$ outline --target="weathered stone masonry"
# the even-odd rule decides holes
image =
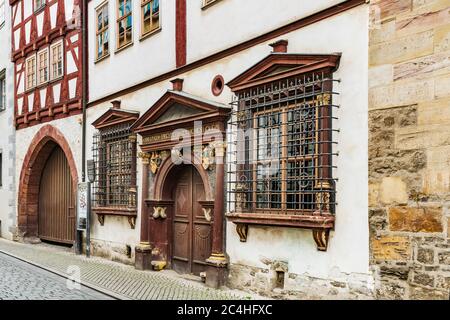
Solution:
[[[370,30],[369,67],[369,219],[370,226],[371,262],[375,277],[375,293],[377,298],[398,299],[448,299],[450,284],[450,99],[450,13],[448,0],[379,0],[371,2],[372,21],[376,21],[379,13],[379,28]]]

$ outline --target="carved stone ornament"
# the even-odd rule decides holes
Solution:
[[[331,94],[327,93],[323,94],[318,96],[318,100],[322,102],[322,106],[323,105],[325,106],[330,104],[331,100]]]
[[[142,163],[145,164],[149,164],[150,158],[150,154],[145,152],[139,152],[138,155],[138,157],[142,159]]]
[[[208,170],[210,167],[214,162],[214,148],[210,145],[208,145],[204,147],[202,151],[202,165],[205,170]]]
[[[162,158],[160,153],[158,152],[152,152],[151,156],[150,157],[150,169],[153,174],[157,174],[156,173],[162,162]]]
[[[101,226],[104,226],[105,216],[103,215],[98,214],[98,216],[97,214],[98,220]]]
[[[237,121],[241,128],[246,128],[247,126],[247,115],[246,111],[242,110],[244,111],[239,111],[237,114]]]
[[[131,229],[133,229],[134,231],[136,224],[136,217],[134,216],[129,216],[128,219],[128,221],[130,225]]]
[[[318,208],[316,209],[321,210],[328,212],[330,211],[330,192],[317,192],[316,195],[316,201]]]
[[[210,144],[211,148],[215,149],[214,150],[214,156],[220,157],[224,157],[227,146],[226,142],[222,141],[215,141],[211,143]]]
[[[236,224],[236,232],[238,233],[241,242],[245,242],[247,241],[248,231],[248,225],[246,224],[245,224],[240,223]]]
[[[152,208],[154,209],[153,215],[152,215],[154,219],[159,219],[157,218],[165,219],[167,218],[166,211],[167,208],[165,207],[156,207]]]
[[[236,184],[236,210],[237,212],[241,212],[244,210],[245,210],[247,202],[247,195],[246,197],[247,188],[246,183],[242,182]]]
[[[311,232],[313,232],[313,237],[316,243],[318,251],[327,251],[327,249],[329,238],[329,234],[330,230],[328,229],[315,229]]]
[[[212,218],[211,213],[212,209],[210,208],[202,208],[204,215],[205,219],[209,222],[211,222]]]

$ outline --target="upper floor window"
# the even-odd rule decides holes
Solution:
[[[46,3],[46,0],[34,0],[34,11],[36,11],[44,7]]]
[[[6,83],[5,70],[1,71],[0,72],[0,111],[2,111],[6,109]]]
[[[53,80],[59,78],[63,76],[63,41],[61,40],[50,46],[50,54],[51,80]]]
[[[48,67],[48,48],[47,48],[37,53],[38,59],[38,66],[37,85],[42,84],[48,81],[49,80]]]
[[[142,25],[141,34],[143,36],[152,32],[160,28],[160,11],[159,0],[141,0],[141,12],[142,16],[141,25]]]
[[[5,0],[0,0],[0,27],[4,24],[5,20]]]
[[[132,0],[117,0],[117,49],[121,48],[132,42],[133,23],[132,16]]]
[[[36,84],[36,57],[37,56],[33,55],[26,59],[26,90],[32,89]]]
[[[108,2],[99,7],[96,11],[97,18],[96,37],[96,59],[99,59],[108,55],[109,53],[109,23],[108,6]]]

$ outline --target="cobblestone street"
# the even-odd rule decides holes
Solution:
[[[19,243],[0,239],[0,299],[104,299],[108,297],[95,292],[100,291],[119,299],[160,300],[222,300],[260,298],[239,291],[226,289],[216,290],[208,288],[198,282],[184,279],[171,271],[154,272],[148,271],[138,271],[133,266],[129,266],[96,257],[88,258],[73,254],[70,249],[43,244],[35,245]],[[67,278],[73,276],[75,270],[80,276],[81,283],[94,290],[82,287],[82,291],[70,290],[66,286]],[[31,262],[34,266],[12,257]],[[45,268],[53,273],[43,270],[37,267]]]
[[[102,294],[98,292],[83,286],[76,287],[71,286],[71,282],[64,278],[4,254],[0,253],[0,300],[59,300],[102,300],[111,299],[111,297]]]

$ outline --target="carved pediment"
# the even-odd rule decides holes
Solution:
[[[338,68],[340,58],[340,54],[299,54],[273,53],[268,56],[226,84],[234,91],[234,92],[259,85],[286,78],[313,71],[329,69],[334,70]]]
[[[226,105],[200,98],[182,91],[177,91],[169,90],[132,126],[132,130],[137,133],[147,132],[164,127],[179,127],[181,124],[192,123],[197,120],[201,120],[212,117],[225,118],[231,109]]]
[[[136,121],[139,117],[139,112],[135,111],[121,110],[122,109],[111,108],[91,124],[97,129],[99,129],[112,126],[123,123],[131,123]]]
[[[152,123],[157,124],[172,121],[177,119],[189,117],[203,112],[198,109],[197,109],[177,103],[175,103],[169,107],[160,117]]]

